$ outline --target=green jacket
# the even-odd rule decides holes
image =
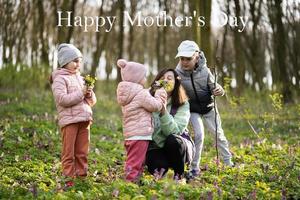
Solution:
[[[166,138],[171,134],[181,134],[187,127],[189,122],[190,114],[189,105],[188,101],[178,108],[176,113],[174,117],[170,114],[171,106],[171,99],[168,100],[167,109],[170,112],[166,112],[163,116],[159,116],[160,113],[158,112],[153,113],[154,127],[154,132],[152,137],[153,141],[150,145],[149,150],[153,149],[162,148],[164,145]]]

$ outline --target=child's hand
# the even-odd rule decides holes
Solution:
[[[165,113],[167,109],[166,106],[167,108],[167,94],[164,88],[159,88],[161,89],[157,89],[154,96],[157,97],[159,97],[161,99],[163,106],[162,104],[161,115],[165,114]]]
[[[84,96],[87,98],[91,98],[92,96],[93,87],[91,86],[85,86]]]
[[[88,93],[92,93],[91,92],[93,88],[93,87],[85,85],[84,85],[82,90],[85,97]]]
[[[87,86],[85,84],[82,89],[83,95],[85,96],[87,92]]]
[[[214,96],[223,96],[225,92],[224,90],[221,86],[217,85],[216,87],[212,92]]]
[[[159,88],[161,89],[157,89],[155,92],[155,96],[154,94],[155,97],[159,97],[163,103],[164,104],[166,104],[167,100],[167,94],[164,88]]]
[[[167,101],[163,102],[163,105],[160,111],[160,116],[163,116],[167,111],[168,113],[167,108]]]

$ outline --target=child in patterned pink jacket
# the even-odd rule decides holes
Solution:
[[[128,62],[123,59],[119,59],[117,64],[121,69],[122,82],[119,83],[117,90],[117,97],[118,103],[122,106],[123,120],[123,132],[125,139],[125,146],[127,154],[127,157],[125,165],[125,180],[133,182],[137,181],[143,170],[143,166],[149,142],[152,138],[152,134],[154,131],[152,116],[152,112],[160,111],[162,109],[167,98],[167,92],[163,89],[157,90],[153,98],[148,90],[143,88],[146,81],[146,69],[144,65],[134,62]]]
[[[81,64],[82,54],[76,47],[70,44],[60,44],[58,48],[58,62],[59,66],[58,69],[53,72],[51,77],[52,83],[52,89],[58,113],[58,123],[61,129],[62,141],[62,161],[63,175],[70,180],[66,182],[66,186],[73,186],[72,178],[76,177],[85,177],[87,173],[88,162],[87,159],[89,147],[89,137],[90,125],[92,121],[92,111],[91,107],[96,103],[96,98],[92,88],[87,88],[84,84],[83,78],[80,74],[79,69]]]

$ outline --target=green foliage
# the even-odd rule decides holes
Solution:
[[[6,88],[18,90],[26,88],[31,88],[42,89],[46,88],[50,86],[49,82],[49,78],[51,70],[50,66],[45,66],[45,65],[29,67],[21,64],[16,66],[12,64],[7,64],[0,69],[0,88]]]
[[[283,97],[282,95],[278,93],[273,93],[275,94],[271,94],[269,95],[272,101],[272,104],[275,110],[277,111],[282,109],[283,105]]]
[[[224,86],[223,86],[226,93],[228,93],[230,90],[230,84],[232,80],[232,78],[228,77],[224,77]]]
[[[261,94],[257,95],[250,93],[240,97],[234,97],[230,92],[227,97],[229,101],[219,98],[218,103],[226,136],[230,143],[236,166],[231,168],[220,165],[220,173],[218,177],[215,157],[214,138],[207,133],[205,141],[201,164],[201,175],[187,184],[172,180],[173,172],[169,171],[164,179],[158,179],[145,172],[139,184],[126,183],[123,179],[123,169],[125,157],[125,151],[123,144],[120,107],[117,105],[115,96],[116,84],[97,81],[95,86],[98,102],[94,108],[94,119],[91,131],[89,162],[89,176],[84,180],[75,180],[75,186],[66,191],[60,190],[64,183],[61,173],[61,165],[60,161],[61,143],[60,134],[57,125],[57,114],[51,91],[47,90],[26,89],[19,92],[9,89],[0,89],[0,199],[213,199],[300,199],[300,154],[299,131],[300,105],[282,105],[281,109],[271,103],[281,104],[278,96],[269,98],[269,94]],[[248,122],[250,122],[257,135],[253,131]]]

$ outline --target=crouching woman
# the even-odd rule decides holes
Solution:
[[[159,72],[152,84],[152,86],[163,81],[167,84],[166,90],[168,95],[167,102],[165,102],[165,107],[159,112],[153,113],[154,125],[154,131],[151,142],[150,142],[146,156],[146,164],[149,172],[154,175],[164,176],[170,168],[174,170],[174,179],[180,179],[183,177],[184,173],[185,164],[191,162],[194,154],[194,144],[188,133],[187,128],[190,116],[188,99],[182,86],[181,85],[179,77],[176,71],[172,69],[164,69]]]

